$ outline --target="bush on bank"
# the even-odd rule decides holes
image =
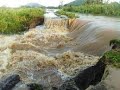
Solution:
[[[64,15],[68,17],[69,18],[74,18],[78,17],[74,14],[76,13],[69,12],[62,10],[58,10],[60,11],[55,12],[60,15]]]
[[[0,8],[0,34],[11,34],[23,32],[23,31],[28,30],[31,19],[32,20],[38,17],[43,17],[44,11],[43,9],[39,8],[13,8],[15,9],[11,8]]]
[[[97,15],[95,14],[99,15],[114,16],[120,16],[120,4],[118,3],[112,3],[110,4],[88,4],[77,6],[65,6],[61,9],[64,11],[70,12],[74,12],[88,14],[93,14]]]
[[[111,64],[119,68],[120,68],[120,40],[111,40],[110,43],[111,46],[112,44],[112,50],[105,53],[104,56],[107,61]]]

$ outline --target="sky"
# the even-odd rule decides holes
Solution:
[[[0,6],[4,6],[13,7],[18,7],[22,5],[26,5],[28,3],[33,3],[31,2],[36,3],[38,3],[45,6],[58,6],[60,3],[62,1],[64,2],[64,4],[68,3],[72,1],[74,1],[74,0],[0,0]],[[120,0],[110,0],[111,2],[114,1],[118,1],[119,3]]]

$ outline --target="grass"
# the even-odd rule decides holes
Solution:
[[[109,63],[115,66],[116,67],[120,68],[120,52],[112,50],[106,53],[105,54],[106,60],[109,60]]]
[[[65,6],[61,9],[64,11],[69,12],[74,12],[77,13],[75,12],[80,13],[89,14],[98,15],[113,16],[120,16],[120,4],[118,3],[112,3],[110,4],[88,4],[77,6]]]
[[[120,40],[114,39],[116,40],[111,40],[110,43],[110,45],[114,44],[113,45],[115,44],[120,46]]]
[[[111,40],[110,43],[110,45],[116,45],[116,48],[112,49],[112,50],[105,53],[104,55],[106,60],[111,64],[119,68],[120,68],[120,40]]]
[[[60,11],[55,12],[60,15],[64,15],[68,17],[69,18],[74,18],[78,17],[74,14],[76,13],[69,12],[62,10],[58,10]]]
[[[43,17],[44,11],[43,9],[39,8],[15,8],[17,9],[9,8],[0,8],[0,34],[11,34],[18,33],[28,30],[29,22],[35,18],[38,17]]]

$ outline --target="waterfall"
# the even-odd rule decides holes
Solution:
[[[68,20],[66,19],[50,19],[46,18],[45,21],[44,26],[45,24],[46,28],[50,28],[48,29],[53,28],[67,28],[68,26]]]
[[[120,27],[117,27],[117,25],[100,21],[89,21],[77,19],[75,20],[73,20],[69,27],[70,33],[67,35],[73,38],[72,44],[73,43],[77,45],[74,45],[73,49],[75,50],[73,51],[81,51],[85,53],[88,53],[94,55],[100,55],[100,56],[105,52],[110,49],[112,48],[109,45],[110,40],[117,39],[119,39],[120,37]]]

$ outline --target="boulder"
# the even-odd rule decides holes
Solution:
[[[0,90],[12,90],[13,87],[19,82],[20,82],[20,79],[19,75],[12,75],[8,77],[3,77],[0,81]]]
[[[71,79],[65,82],[64,83],[59,89],[60,90],[84,90],[90,86],[91,85],[95,85],[100,82],[104,73],[104,72],[106,65],[102,60],[99,60],[97,64],[86,69],[82,71],[80,71],[78,75]]]
[[[27,86],[29,89],[30,90],[43,90],[43,86],[35,83],[29,83],[31,84],[27,84]]]
[[[101,82],[94,86],[89,87],[87,90],[120,90],[120,77],[119,79],[120,73],[120,69],[114,67],[108,66],[107,69],[108,69],[106,73],[105,72],[105,76],[107,74],[106,78],[104,75],[105,78],[101,81]]]

